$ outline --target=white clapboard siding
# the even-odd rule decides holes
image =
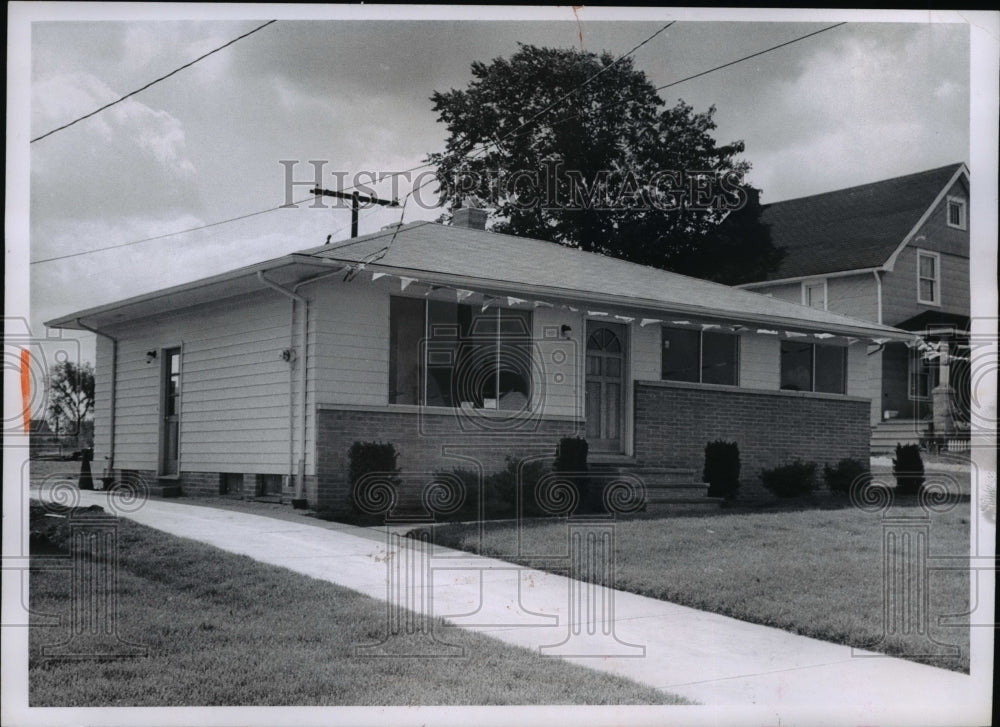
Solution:
[[[661,355],[662,335],[662,327],[658,324],[651,324],[646,326],[633,325],[631,330],[632,338],[632,363],[633,379],[637,381],[659,381],[662,373],[662,359]]]
[[[336,278],[316,284],[307,289],[310,300],[313,328],[311,362],[314,366],[315,400],[317,404],[350,404],[383,405],[387,403],[388,379],[389,286],[381,281],[376,282],[366,281],[363,276],[346,285]]]
[[[112,332],[119,338],[119,356],[115,459],[119,468],[156,470],[158,463],[162,360],[146,361],[146,351],[180,347],[181,355],[180,470],[192,472],[236,471],[250,473],[285,473],[288,468],[288,441],[290,364],[281,359],[281,352],[292,344],[289,300],[268,290],[252,296],[235,298],[133,323]],[[99,366],[102,382],[110,377],[110,343],[100,343]],[[100,404],[99,439],[105,448],[108,423],[107,398]]]
[[[858,342],[848,347],[847,358],[847,387],[846,394],[868,398],[873,398],[872,384],[869,379],[867,345],[863,342]]]
[[[739,386],[743,388],[775,390],[780,389],[780,340],[778,336],[753,333],[740,334],[740,357]]]
[[[532,313],[533,364],[537,375],[542,378],[534,383],[533,395],[541,398],[540,416],[565,416],[582,417],[583,392],[578,382],[582,369],[582,333],[585,329],[582,315],[556,308],[537,307]],[[572,330],[567,339],[562,338],[561,327],[568,324]]]

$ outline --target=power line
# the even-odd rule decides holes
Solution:
[[[129,93],[87,114],[30,140],[30,144],[36,142],[95,115],[137,94],[220,51],[276,22],[275,18],[267,22],[202,55],[195,59]]]
[[[658,87],[654,90],[659,91],[711,73],[745,61],[762,55],[811,37],[815,36],[846,24],[846,22],[841,22],[793,39],[766,49],[710,69]]]
[[[740,58],[701,72],[655,88],[656,92],[692,80],[765,54],[828,31],[846,24],[846,22],[841,22],[795,38]],[[551,127],[582,117],[580,112],[551,122]],[[598,107],[598,110],[605,110],[619,105],[625,101],[618,101]],[[485,143],[481,151],[485,151],[490,145]],[[522,131],[518,136],[525,135]]]
[[[603,67],[580,84],[542,109],[510,132],[492,142],[503,153],[501,143],[521,129],[530,124],[556,106],[579,91],[591,82],[648,43],[672,26],[677,21],[671,21],[663,27],[608,65]]]
[[[32,260],[29,264],[36,264],[60,260],[124,247],[206,229],[254,217],[287,208],[289,205],[282,205],[277,207],[273,207],[185,229],[159,235],[103,247],[36,260]],[[317,199],[321,195],[315,195],[292,202],[292,205],[302,204]]]
[[[287,207],[282,205],[215,222],[200,226],[111,246],[33,261],[29,264],[48,262],[107,250],[184,234],[225,224],[272,212]],[[846,22],[841,22],[801,36],[768,48],[687,77],[656,88],[657,91],[691,80],[765,54],[828,31],[846,24]],[[405,216],[406,203],[410,196],[437,179],[433,177],[413,188],[404,197],[400,218],[400,226]],[[615,62],[616,63],[634,52],[671,26],[676,21],[672,21],[628,52],[619,57]],[[543,113],[556,104],[552,104],[520,126],[499,139],[502,142],[514,135],[522,128],[539,117]],[[386,176],[397,176],[428,167],[433,166],[433,163],[426,163]],[[613,65],[611,64],[598,73],[588,79],[567,94],[564,98],[574,93]],[[481,149],[475,152],[471,149],[464,156],[479,156],[496,142],[490,142],[483,145]],[[273,20],[226,44],[230,45],[243,37],[259,30],[277,21]],[[387,252],[396,236],[397,228],[392,236],[388,245],[377,254],[379,259]],[[552,125],[564,123],[580,116],[580,114],[576,114],[554,121]],[[318,195],[292,203],[299,204],[316,199]],[[601,109],[612,108],[619,104],[613,103],[600,107]],[[344,188],[340,191],[347,191],[355,188],[359,185],[352,185]],[[190,65],[201,59],[195,59]],[[137,93],[144,89],[140,89],[132,94]],[[60,129],[54,129],[50,134]],[[226,46],[221,46],[218,51]],[[78,121],[87,117],[81,117]],[[103,109],[98,109],[95,113]],[[340,227],[336,232],[344,227]]]
[[[30,265],[70,258],[156,240],[209,228],[272,212],[285,207],[285,205],[262,210],[208,224],[120,244],[31,261]],[[533,121],[562,101],[588,84],[600,75],[648,43],[673,25],[677,21],[671,21],[610,64],[591,76],[576,87],[499,140],[500,142]],[[105,106],[58,129],[53,130],[33,141],[40,139],[95,114],[116,103],[193,64],[205,57],[277,21],[272,20],[239,37],[161,78]],[[399,225],[403,223],[407,200],[416,192],[437,179],[432,177],[411,190],[403,199]],[[428,167],[435,166],[431,163],[425,163],[388,176],[397,176]],[[379,260],[388,250],[398,231],[398,225],[388,245],[376,255]],[[354,189],[359,185],[352,185],[338,190],[342,192]],[[321,195],[317,195],[294,203],[298,204],[315,199]],[[480,152],[484,152],[488,148],[487,144]]]

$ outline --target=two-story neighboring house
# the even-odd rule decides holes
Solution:
[[[773,243],[787,252],[779,268],[764,280],[740,286],[772,297],[920,333],[926,343],[916,348],[897,341],[871,347],[868,356],[872,402],[873,450],[885,449],[898,441],[916,441],[921,433],[942,436],[961,433],[968,418],[968,338],[970,307],[969,266],[969,173],[964,162],[878,182],[766,205],[761,219],[769,225]],[[795,388],[795,381],[782,381],[782,387]]]

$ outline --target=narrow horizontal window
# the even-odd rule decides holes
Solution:
[[[846,394],[847,360],[845,347],[806,343],[793,340],[785,340],[781,342],[780,359],[780,386],[782,390]]]
[[[739,343],[737,335],[708,331],[662,327],[661,379],[666,380],[727,385],[735,386],[738,382],[738,357]]]

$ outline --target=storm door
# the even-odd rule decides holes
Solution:
[[[160,476],[172,476],[178,474],[179,448],[180,386],[180,348],[163,349],[161,376],[161,412],[160,435]]]

